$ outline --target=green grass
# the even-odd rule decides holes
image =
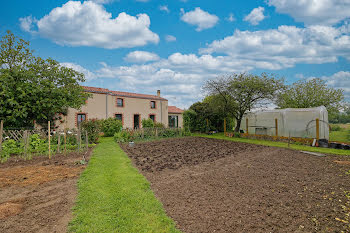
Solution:
[[[133,167],[130,160],[119,146],[112,138],[102,138],[100,144],[94,149],[93,154],[88,166],[82,174],[78,182],[78,196],[76,204],[73,210],[74,217],[69,226],[69,232],[94,232],[98,233],[107,232],[179,232],[175,227],[175,223],[167,216],[160,202],[156,199],[148,181]]]
[[[223,133],[220,133],[212,135],[200,134],[193,134],[193,136],[221,139],[239,142],[254,144],[269,146],[276,147],[288,148],[288,143],[263,140],[252,139],[240,138],[235,138],[225,137]],[[325,148],[314,147],[306,146],[302,145],[290,144],[290,149],[314,152],[322,153],[327,154],[346,155],[350,156],[350,151],[348,150],[333,149]]]
[[[338,127],[341,129],[337,131],[331,131],[330,134],[330,141],[334,141],[341,142],[350,143],[350,124],[333,124],[332,123],[331,128]]]

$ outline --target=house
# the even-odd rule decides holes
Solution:
[[[84,86],[85,91],[91,93],[92,97],[87,100],[85,105],[78,109],[69,108],[67,114],[66,123],[60,125],[60,128],[65,127],[64,124],[69,128],[76,128],[80,122],[90,119],[106,119],[112,117],[121,120],[123,124],[123,128],[141,128],[141,120],[151,118],[155,122],[159,122],[163,124],[167,127],[177,127],[182,128],[183,123],[182,110],[174,106],[168,106],[168,100],[161,97],[160,90],[157,91],[157,95],[150,95],[126,92],[114,91],[104,88],[90,87]]]

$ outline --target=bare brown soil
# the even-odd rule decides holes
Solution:
[[[129,148],[126,144],[122,146],[134,163],[150,182],[153,190],[162,203],[168,215],[173,218],[179,229],[185,232],[342,232],[347,232],[346,223],[341,221],[346,213],[341,206],[347,201],[343,191],[350,191],[350,176],[345,174],[350,168],[348,162],[333,162],[337,161],[349,161],[349,157],[335,156],[318,157],[292,150],[240,143],[230,141],[192,137],[191,138],[167,140],[135,144],[135,148]]]
[[[82,158],[82,154],[76,153],[70,153],[66,156],[62,155],[56,155],[50,160],[45,156],[37,156],[30,160],[26,160],[15,158],[9,159],[11,160],[0,165],[0,232],[4,233],[11,232],[66,232],[68,223],[72,217],[71,212],[77,193],[76,186],[77,178],[86,166],[79,163]],[[84,155],[88,160],[90,156],[91,150]]]

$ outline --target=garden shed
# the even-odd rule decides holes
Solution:
[[[245,133],[261,135],[292,137],[307,138],[317,138],[317,133],[320,139],[329,140],[329,134],[328,111],[324,106],[313,108],[297,108],[279,109],[250,112],[246,114],[242,121],[241,127],[240,129]]]

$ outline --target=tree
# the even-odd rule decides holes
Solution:
[[[283,80],[273,77],[269,77],[264,73],[260,76],[242,73],[240,74],[236,74],[220,77],[216,79],[207,81],[204,88],[208,93],[210,95],[217,95],[221,97],[223,113],[226,116],[233,116],[236,120],[235,132],[239,132],[242,120],[247,111],[249,111],[254,108],[266,104],[268,100],[274,100],[279,92],[284,88]]]
[[[3,36],[0,42],[0,119],[4,120],[7,127],[28,127],[33,126],[33,121],[43,124],[49,120],[53,121],[59,118],[59,114],[65,114],[68,108],[80,108],[89,96],[78,83],[85,81],[84,75],[72,69],[61,66],[58,62],[52,59],[44,59],[33,56],[32,52],[29,48],[29,43],[17,37],[8,30],[7,35]]]
[[[280,93],[276,102],[279,108],[309,108],[314,107],[325,106],[331,116],[336,113],[343,107],[342,101],[344,100],[343,90],[339,89],[335,89],[327,86],[326,82],[324,80],[317,78],[309,80],[301,80],[295,83],[290,86],[282,93]]]

